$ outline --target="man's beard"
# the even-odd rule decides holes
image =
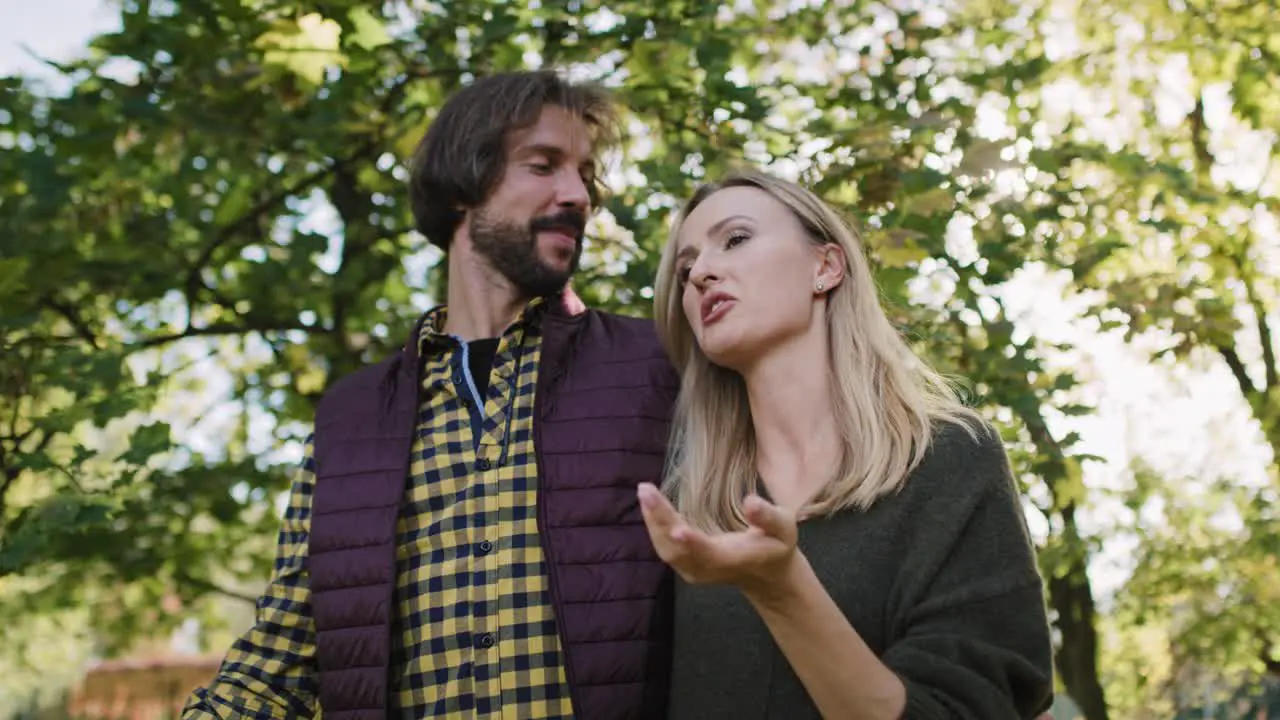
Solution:
[[[535,219],[526,225],[505,221],[486,210],[476,209],[470,221],[469,234],[475,251],[528,298],[551,296],[561,292],[578,267],[582,251],[585,220],[584,214],[569,210],[550,216]],[[542,260],[538,251],[537,232],[550,230],[568,234],[576,239],[576,246],[570,261],[564,270],[552,267]]]

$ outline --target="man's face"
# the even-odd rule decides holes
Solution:
[[[535,125],[512,134],[507,143],[507,162],[504,174],[487,201],[469,213],[468,230],[474,250],[528,298],[558,293],[576,270],[581,256],[586,220],[591,210],[588,186],[593,180],[594,160],[590,135],[586,123],[560,107],[546,106]]]

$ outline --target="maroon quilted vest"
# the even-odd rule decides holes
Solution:
[[[574,711],[579,720],[640,720],[664,717],[669,683],[672,575],[655,555],[634,498],[637,483],[660,481],[678,378],[665,357],[650,321],[587,311],[572,316],[556,302],[543,318],[543,341],[535,401],[534,442],[539,473],[538,520]],[[400,353],[343,379],[324,395],[317,412],[315,436],[317,479],[313,500],[309,569],[316,634],[320,703],[326,720],[385,720],[389,717],[391,644],[396,612],[396,525],[405,495],[411,443],[417,420],[419,371],[416,329]]]

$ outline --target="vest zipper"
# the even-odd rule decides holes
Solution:
[[[582,706],[564,621],[563,611],[564,607],[559,590],[557,563],[548,530],[546,500],[547,496],[546,467],[543,451],[543,409],[547,407],[548,397],[552,385],[558,382],[561,373],[552,367],[552,363],[561,360],[553,350],[552,334],[544,324],[542,342],[542,353],[539,361],[538,376],[535,387],[533,438],[538,480],[536,503],[536,513],[548,578],[548,588],[551,599],[561,649],[560,653],[570,696],[571,708],[574,717],[580,717]]]

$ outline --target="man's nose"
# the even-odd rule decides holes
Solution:
[[[579,173],[573,170],[566,169],[560,173],[557,185],[557,194],[556,201],[558,206],[562,208],[574,208],[585,211],[590,205],[590,194],[587,182]]]

